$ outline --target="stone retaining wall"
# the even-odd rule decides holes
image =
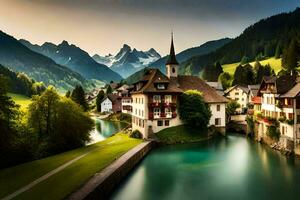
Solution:
[[[137,146],[126,153],[110,165],[104,169],[99,173],[95,174],[92,178],[77,191],[71,194],[67,199],[71,200],[94,199],[107,199],[111,193],[124,177],[128,175],[129,171],[135,167],[137,163],[141,161],[154,146],[154,141],[146,141]]]

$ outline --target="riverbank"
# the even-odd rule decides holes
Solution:
[[[20,165],[10,168],[0,170],[0,199],[8,196],[11,197],[16,197],[20,199],[47,199],[51,200],[56,199],[63,199],[77,189],[95,174],[100,171],[134,147],[143,142],[141,140],[130,138],[125,134],[120,133],[101,142],[81,148],[53,156],[44,159],[38,160]],[[38,182],[40,178],[48,174],[49,176],[42,180],[44,181]],[[60,166],[62,169],[57,170]],[[38,184],[31,184],[35,182]]]
[[[109,115],[104,118],[103,119],[103,120],[116,122],[120,122],[128,124],[128,125],[132,123],[131,119],[132,119],[131,115],[125,113],[121,113],[122,112],[118,113],[113,113]]]
[[[183,125],[179,125],[179,126],[167,128],[155,134],[155,138],[156,137],[158,142],[164,144],[168,144],[187,143],[192,143],[199,142],[211,139],[213,137],[212,136],[205,133],[201,132],[201,130]]]

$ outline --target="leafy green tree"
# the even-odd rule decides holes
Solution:
[[[106,91],[106,94],[111,94],[113,90],[109,84]]]
[[[45,84],[44,86],[43,82],[34,82],[32,85],[31,91],[32,89],[32,94],[37,95],[41,95],[46,89]]]
[[[88,109],[88,104],[85,98],[85,92],[82,86],[78,85],[77,85],[72,92],[71,97],[71,99],[81,106],[86,112]]]
[[[207,105],[204,101],[202,96],[200,92],[196,90],[189,90],[185,92],[180,96],[179,113],[181,118],[187,125],[195,127],[203,128],[207,128],[209,121],[211,117],[211,111],[209,105]]]
[[[38,155],[41,157],[48,155],[83,146],[85,142],[89,141],[89,133],[93,126],[93,122],[85,112],[74,102],[70,99],[65,97],[60,97],[53,87],[48,87],[44,93],[40,96],[34,96],[32,102],[29,106],[27,115],[28,127],[38,136],[38,140],[40,145]]]
[[[234,100],[230,100],[227,104],[226,109],[226,114],[230,116],[231,115],[235,114],[236,110],[237,109],[241,107],[241,106],[238,102]]]
[[[243,65],[249,62],[249,58],[247,56],[243,56],[240,62],[241,65]]]
[[[287,49],[284,50],[282,58],[282,67],[286,69],[289,72],[295,71],[295,69],[299,66],[300,54],[300,48],[298,40],[294,39],[293,38],[289,45]]]
[[[231,86],[232,78],[232,77],[228,72],[225,72],[221,73],[218,80],[220,81],[224,90],[225,90]]]
[[[102,111],[101,110],[101,103],[104,98],[105,94],[103,90],[100,90],[96,98],[96,107],[98,112]]]
[[[259,64],[255,64],[256,77],[256,81],[254,81],[258,84],[260,84],[261,83],[264,76],[268,76],[275,75],[274,72],[269,64],[268,64],[265,66],[263,66]]]

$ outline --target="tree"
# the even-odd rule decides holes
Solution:
[[[103,90],[100,90],[96,98],[96,107],[98,112],[102,111],[101,110],[101,103],[104,98],[105,94]]]
[[[230,100],[227,104],[226,109],[226,114],[230,116],[231,115],[235,114],[236,110],[237,109],[241,107],[239,103],[238,102],[234,100]]]
[[[274,75],[274,72],[269,64],[268,64],[264,66],[263,66],[259,64],[255,64],[256,80],[255,82],[259,84],[261,83],[264,76],[269,76]]]
[[[300,48],[299,43],[296,39],[292,39],[292,40],[289,45],[287,49],[284,50],[282,58],[282,67],[286,69],[289,72],[293,72],[299,66],[300,54]]]
[[[228,72],[224,72],[222,73],[221,73],[218,79],[221,83],[224,90],[225,90],[231,86],[232,77]]]
[[[280,44],[278,44],[275,51],[275,55],[274,55],[276,59],[280,58],[282,53],[282,50]]]
[[[218,62],[216,62],[215,65],[205,67],[203,70],[202,74],[202,78],[205,80],[210,81],[217,81],[220,74],[223,73],[223,69],[220,63]]]
[[[253,68],[250,64],[243,65],[245,66],[239,65],[236,69],[234,75],[234,79],[232,84],[235,85],[239,84],[240,85],[250,85],[255,83],[255,76]]]
[[[71,97],[71,99],[81,106],[84,110],[85,111],[89,110],[88,109],[88,104],[85,98],[85,93],[83,88],[81,87],[83,86],[77,85],[72,92]]]
[[[83,146],[89,139],[89,133],[93,127],[93,122],[86,113],[85,114],[78,104],[74,103],[71,99],[64,97],[60,97],[53,87],[48,87],[44,93],[40,96],[34,96],[32,102],[29,106],[27,115],[28,127],[37,135],[40,146],[39,148],[41,152],[38,152],[40,156],[48,155]]]
[[[106,91],[106,94],[111,94],[113,90],[109,84]]]
[[[180,117],[187,125],[200,128],[204,128],[206,129],[209,123],[209,121],[211,117],[211,111],[209,105],[207,105],[204,101],[202,96],[200,92],[196,90],[189,90],[185,92],[180,96],[180,100],[179,109]]]
[[[65,95],[65,97],[69,98],[71,96],[71,92],[68,90]]]
[[[245,64],[249,62],[249,58],[247,56],[243,56],[240,62],[241,65]]]

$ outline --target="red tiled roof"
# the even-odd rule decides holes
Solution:
[[[261,104],[261,97],[257,96],[255,96],[252,98],[252,102],[255,104]]]

